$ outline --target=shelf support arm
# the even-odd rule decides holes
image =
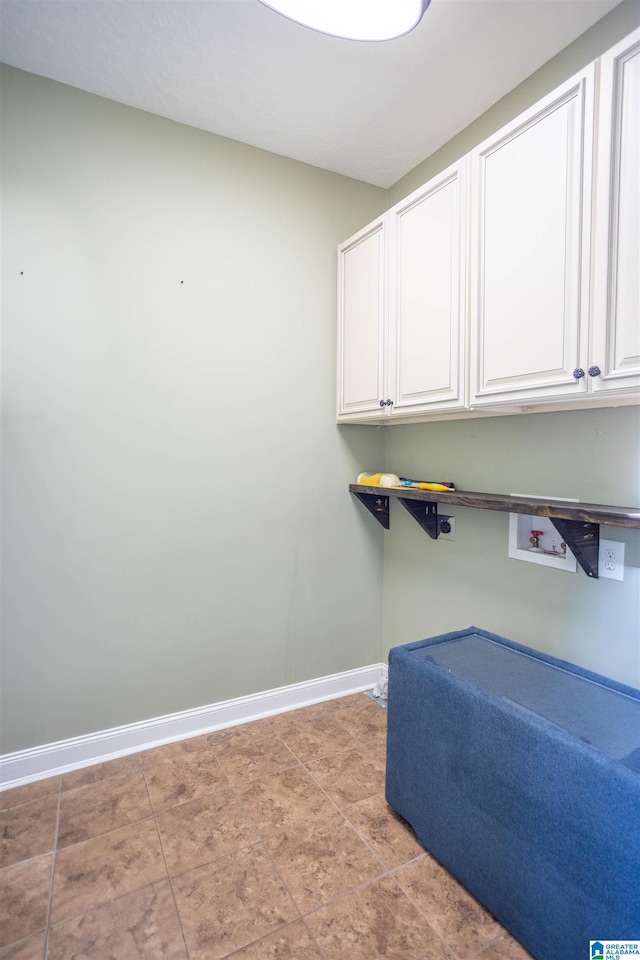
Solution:
[[[389,497],[384,495],[367,493],[352,491],[354,494],[372,514],[385,529],[390,529],[389,501]]]
[[[400,502],[414,518],[425,532],[433,539],[437,539],[439,534],[438,511],[438,507],[437,503],[406,499],[402,497],[398,497]]]
[[[598,578],[599,530],[599,524],[580,520],[573,520],[551,517],[550,519],[556,529],[573,553],[579,565],[590,578]]]

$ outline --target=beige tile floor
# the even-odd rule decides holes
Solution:
[[[498,924],[417,842],[409,826],[392,812],[384,800],[386,711],[362,693],[140,753],[0,793],[2,850],[0,862],[0,960],[223,960],[370,960],[381,957],[403,960],[467,960],[529,960],[529,956]]]

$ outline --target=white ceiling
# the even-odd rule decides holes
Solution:
[[[390,186],[617,5],[620,0],[433,0],[417,30],[407,36],[385,43],[356,43],[318,34],[280,16],[256,0],[0,0],[0,58],[8,64],[159,115],[383,187]]]

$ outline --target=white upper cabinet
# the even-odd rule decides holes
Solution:
[[[498,415],[533,409],[583,408],[640,402],[640,29],[620,43],[339,247],[338,362],[338,420],[374,423]]]
[[[465,157],[339,247],[338,286],[338,421],[379,421],[458,410],[465,407],[466,244],[466,224],[468,180]]]
[[[370,419],[374,413],[379,416],[387,409],[379,404],[385,400],[386,306],[386,230],[387,216],[383,215],[338,248],[338,420]]]
[[[595,224],[595,243],[593,297],[593,333],[590,363],[601,371],[591,379],[592,392],[627,391],[640,385],[640,29],[601,57]]]
[[[588,361],[589,279],[595,65],[593,64],[472,151],[471,326],[471,407],[497,403],[532,402],[586,394],[587,378],[573,375]]]
[[[392,416],[455,410],[465,407],[466,362],[465,355],[467,238],[466,217],[468,201],[467,161],[465,157],[460,162],[447,169],[390,211],[389,369],[389,397],[393,402],[389,409]]]

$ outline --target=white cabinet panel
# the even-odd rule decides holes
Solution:
[[[442,173],[390,211],[390,301],[389,314],[391,371],[390,376],[390,396],[393,400],[392,416],[422,411],[449,410],[463,407],[465,403],[465,356],[462,348],[466,321],[466,251],[467,163],[463,160]]]
[[[338,416],[347,419],[359,417],[368,412],[383,413],[380,404],[384,391],[384,356],[386,348],[386,216],[378,219],[340,247],[338,253]]]
[[[598,142],[596,223],[594,273],[593,341],[591,360],[601,371],[600,375],[592,377],[592,392],[625,391],[640,385],[640,30],[631,35],[601,58],[600,123]]]
[[[339,247],[338,354],[338,421],[377,422],[464,409],[466,376],[465,356],[467,235],[466,224],[468,181],[465,157]]]
[[[472,340],[472,405],[527,401],[584,394],[587,385],[573,373],[585,356],[588,326],[589,252],[594,66],[573,79],[472,151],[472,188],[473,204],[471,332]]]

